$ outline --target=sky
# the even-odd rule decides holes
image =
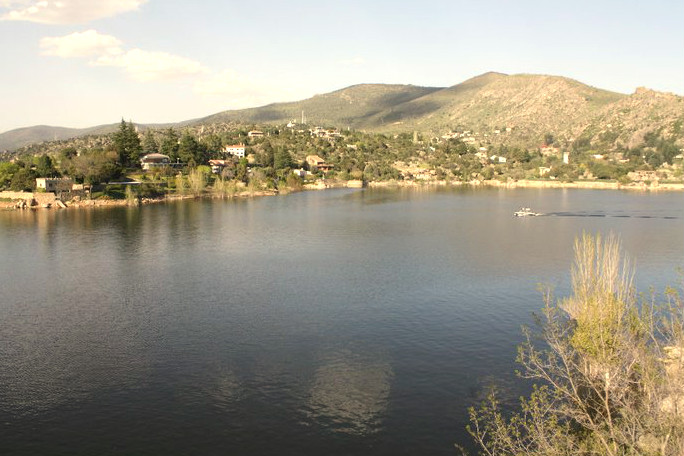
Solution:
[[[299,0],[254,2],[223,0],[0,0],[0,132],[38,124],[79,128],[118,122],[123,118],[138,123],[176,122],[201,117],[225,110],[259,106],[273,102],[294,101],[361,83],[386,83],[441,87],[452,86],[490,70],[510,74],[526,73],[565,76],[602,89],[631,94],[638,86],[684,95],[684,0],[578,0],[559,2],[544,0],[351,0],[335,2]]]

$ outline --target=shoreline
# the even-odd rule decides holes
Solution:
[[[468,182],[439,180],[441,181],[386,181],[368,182],[367,187],[434,187],[455,186],[492,187],[511,189],[518,188],[564,188],[587,189],[616,190],[657,191],[684,191],[684,183],[658,183],[647,185],[644,183],[634,183],[625,185],[615,182],[581,181],[567,182],[555,181],[551,180],[547,181],[530,180],[522,179],[523,180],[501,182],[497,180],[475,180]]]
[[[420,188],[443,187],[461,187],[465,186],[480,187],[491,187],[508,189],[523,188],[554,189],[560,188],[567,189],[590,189],[640,191],[646,192],[673,191],[684,191],[684,183],[655,183],[647,186],[644,182],[625,185],[616,182],[573,182],[522,180],[501,182],[497,180],[474,180],[469,182],[440,180],[412,181],[378,181],[364,182],[359,180],[347,181],[320,180],[313,183],[305,184],[301,190],[284,189],[279,191],[275,190],[244,191],[229,195],[222,195],[209,192],[201,195],[166,195],[161,198],[144,198],[138,199],[133,203],[124,199],[104,199],[73,201],[65,202],[61,209],[75,209],[99,207],[117,207],[128,206],[135,207],[151,204],[156,204],[191,199],[222,199],[245,198],[284,195],[299,191],[322,190],[340,188]],[[17,207],[22,201],[31,200],[35,201],[40,194],[25,193],[22,198],[12,198],[7,201],[0,202],[0,210],[47,209],[54,207],[37,204],[31,206],[25,205],[21,208]]]

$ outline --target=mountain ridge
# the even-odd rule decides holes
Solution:
[[[449,87],[429,87],[399,84],[358,84],[294,102],[274,103],[259,107],[223,111],[203,117],[170,124],[154,124],[140,125],[141,129],[168,127],[182,128],[207,124],[234,123],[246,125],[283,124],[293,121],[299,122],[303,112],[308,124],[394,134],[417,131],[437,136],[456,129],[490,132],[504,128],[512,132],[505,137],[508,143],[533,147],[548,133],[567,145],[580,138],[609,147],[636,144],[647,131],[657,131],[681,135],[681,124],[684,120],[684,96],[640,88],[628,95],[596,88],[563,76],[487,72]],[[81,129],[43,126],[25,127],[0,134],[0,150],[17,148],[27,144],[53,139],[67,139],[68,135],[105,134],[114,130],[118,123]]]

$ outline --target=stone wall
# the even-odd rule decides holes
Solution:
[[[56,199],[55,193],[40,193],[22,192],[2,191],[0,194],[0,199],[24,200],[29,202],[33,200],[39,205],[48,204],[54,204]]]
[[[2,191],[0,194],[0,199],[5,199],[22,200],[33,199],[33,193],[29,192]]]
[[[39,204],[37,205],[50,204],[54,204],[56,200],[56,197],[54,193],[48,192],[46,193],[34,193],[33,196],[34,200]]]

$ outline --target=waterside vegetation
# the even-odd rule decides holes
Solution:
[[[494,391],[479,408],[470,409],[471,426],[467,428],[485,455],[603,455],[612,456],[641,455],[678,456],[684,454],[684,303],[675,289],[668,289],[663,303],[651,297],[640,299],[632,285],[633,270],[622,257],[618,240],[611,236],[607,238],[585,234],[575,243],[575,262],[572,271],[572,297],[556,301],[549,292],[545,292],[545,306],[538,320],[538,331],[525,330],[526,342],[519,347],[518,361],[522,367],[519,376],[537,382],[531,396],[521,399],[520,411],[511,414],[503,411]]]

